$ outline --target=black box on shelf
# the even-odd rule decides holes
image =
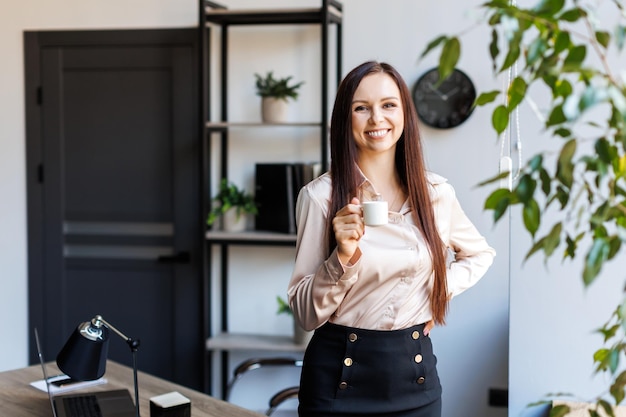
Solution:
[[[174,391],[169,393],[164,394],[150,398],[150,417],[190,417],[191,413],[191,402],[189,399],[178,392]]]
[[[258,210],[255,221],[255,229],[261,231],[268,231],[294,234],[296,230],[295,217],[295,206],[300,189],[318,174],[318,164],[312,163],[257,163],[255,171],[255,200]]]

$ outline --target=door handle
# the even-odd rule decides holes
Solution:
[[[190,263],[190,253],[187,251],[181,251],[176,254],[170,255],[164,255],[158,256],[157,261],[160,263],[166,263],[170,264],[175,263],[179,264],[186,263]]]

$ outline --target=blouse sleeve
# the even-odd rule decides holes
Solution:
[[[327,211],[328,203],[310,189],[315,186],[310,184],[301,190],[297,200],[296,209],[297,235],[295,267],[288,288],[288,299],[295,318],[305,330],[312,330],[324,324],[337,309],[345,295],[357,279],[357,266],[344,267],[340,262],[335,249],[329,257],[325,235]]]
[[[455,194],[453,187],[447,183],[436,186],[439,200],[436,204],[441,237],[454,255],[448,267],[447,276],[448,293],[450,297],[457,296],[474,285],[481,279],[493,262],[496,253],[494,249],[488,245],[487,241],[478,231],[464,212]]]

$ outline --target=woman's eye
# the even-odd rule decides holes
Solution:
[[[367,107],[365,106],[358,106],[354,108],[354,111],[357,112],[362,112],[367,110]]]
[[[397,104],[392,102],[388,103],[386,103],[382,106],[385,108],[393,108],[397,107]]]

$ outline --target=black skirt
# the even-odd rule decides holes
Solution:
[[[316,330],[305,352],[299,392],[299,417],[377,416],[396,417],[439,417],[441,413],[441,388],[430,338],[423,334],[424,324],[405,329],[389,331],[366,330],[327,323]]]

